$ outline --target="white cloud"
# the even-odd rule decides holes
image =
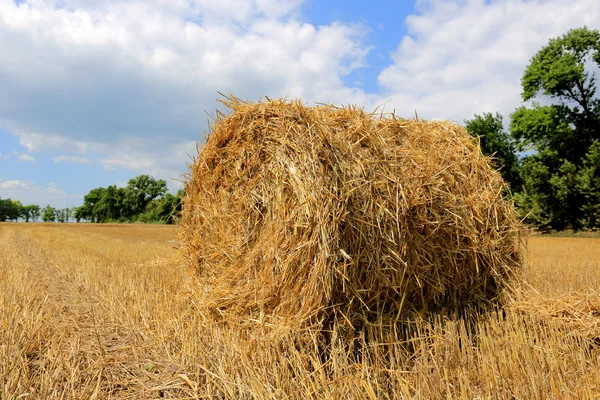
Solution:
[[[150,159],[146,156],[143,155],[139,156],[131,155],[122,155],[119,157],[111,157],[101,160],[101,164],[108,170],[113,170],[119,167],[131,170],[144,170],[152,168],[155,164],[155,160]]]
[[[28,190],[35,186],[34,185],[33,182],[29,181],[17,180],[1,180],[0,178],[0,189],[5,190]]]
[[[179,181],[183,172],[187,170],[185,163],[191,161],[192,157],[197,154],[196,141],[171,142],[158,139],[152,141],[144,140],[134,137],[120,140],[114,148],[110,156],[101,160],[101,165],[107,170],[115,170],[119,168],[128,170],[135,174],[148,174],[158,179],[163,179],[167,182],[169,189],[175,191],[181,188]]]
[[[84,154],[88,149],[100,145],[93,143],[88,143],[78,140],[73,140],[63,136],[35,133],[30,132],[24,133],[17,132],[16,134],[19,138],[19,143],[31,152],[47,152],[70,151],[76,151]]]
[[[52,196],[66,197],[67,195],[68,194],[64,191],[53,187],[49,187],[42,190],[42,193]]]
[[[89,164],[91,160],[82,157],[74,156],[59,156],[57,157],[53,157],[53,161],[56,163],[63,162],[67,162],[83,164]]]
[[[22,153],[15,151],[13,151],[10,153],[2,155],[2,153],[0,153],[0,159],[4,158],[4,159],[8,160],[9,159],[15,158],[20,161],[29,162],[36,162],[36,158],[28,154]]]
[[[93,2],[88,0],[30,0],[17,5],[13,0],[0,0],[0,118],[0,128],[14,134],[28,153],[50,152],[56,162],[82,162],[92,157],[83,155],[94,153],[105,170],[127,169],[133,174],[147,173],[167,181],[172,191],[181,187],[176,181],[187,169],[185,164],[196,151],[194,142],[202,140],[207,118],[203,111],[214,112],[220,92],[252,100],[264,97],[301,97],[306,101],[334,102],[338,104],[367,103],[373,100],[359,89],[346,87],[343,82],[345,76],[363,65],[369,49],[363,43],[368,27],[355,24],[334,23],[317,27],[301,21],[300,10],[301,0],[147,0]],[[65,158],[64,154],[77,154],[81,159]]]
[[[576,0],[572,1],[554,0],[472,0],[446,1],[422,0],[418,2],[418,14],[410,16],[405,21],[408,32],[392,55],[394,63],[379,74],[379,82],[385,89],[384,97],[391,100],[389,105],[396,108],[400,115],[410,115],[415,108],[421,117],[457,120],[462,123],[463,119],[472,117],[475,113],[499,111],[506,116],[520,104],[520,79],[531,57],[552,38],[562,35],[570,29],[585,26],[594,29],[600,28],[600,3],[596,0]]]
[[[27,162],[35,162],[36,160],[35,158],[30,155],[26,154],[20,154],[17,156],[19,160]]]
[[[264,95],[302,97],[308,101],[358,102],[364,99],[362,91],[344,87],[342,76],[365,64],[363,60],[368,49],[361,43],[366,27],[339,23],[317,27],[299,21],[297,15],[301,1],[253,0],[249,1],[167,0],[112,2],[34,0],[18,5],[11,0],[0,0],[0,92],[6,95],[0,101],[0,126],[19,136],[22,145],[30,151],[67,151],[65,146],[75,146],[83,153],[90,142],[109,144],[126,135],[145,137],[177,136],[180,140],[199,139],[204,126],[203,110],[213,111],[219,91],[255,100]]]
[[[42,187],[30,180],[6,180],[0,179],[0,198],[10,198],[14,200],[19,200],[24,204],[36,204],[43,206],[49,204],[59,208],[69,207],[81,201],[81,195],[68,195],[65,191],[50,184],[46,187]]]

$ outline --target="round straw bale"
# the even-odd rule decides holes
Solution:
[[[378,117],[356,108],[327,106],[307,107],[299,101],[270,100],[262,103],[249,103],[230,98],[224,102],[231,112],[217,118],[187,177],[180,236],[185,243],[190,264],[203,285],[206,305],[220,313],[251,319],[266,315],[292,323],[312,323],[336,316],[351,322],[388,316],[398,318],[406,312],[489,305],[495,302],[521,263],[517,220],[512,205],[503,198],[506,186],[488,158],[482,155],[477,142],[460,126],[446,122],[426,122]]]

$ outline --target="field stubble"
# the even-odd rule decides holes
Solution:
[[[248,335],[214,322],[197,302],[199,288],[183,270],[175,249],[175,228],[163,226],[116,225],[112,226],[21,224],[0,224],[0,398],[181,398],[439,398],[490,399],[600,398],[600,239],[536,237],[528,238],[528,264],[519,293],[506,308],[470,321],[445,317],[416,320],[400,329],[381,332],[378,345],[366,339],[347,346],[334,342],[325,358],[319,339],[298,341]]]

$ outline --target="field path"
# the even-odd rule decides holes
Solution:
[[[13,265],[19,265],[25,282],[34,287],[32,302],[43,305],[39,311],[43,314],[42,324],[38,329],[52,336],[39,344],[38,354],[35,350],[28,357],[37,358],[40,372],[52,363],[62,366],[51,375],[44,377],[45,382],[33,382],[26,392],[17,391],[20,395],[36,393],[37,398],[156,398],[164,396],[165,391],[173,392],[186,384],[177,376],[177,367],[162,365],[152,359],[152,349],[144,351],[152,341],[140,327],[152,325],[152,320],[144,312],[143,303],[136,307],[134,303],[144,289],[144,281],[135,281],[135,275],[142,275],[147,263],[162,263],[167,267],[167,263],[148,249],[152,244],[147,237],[135,237],[135,231],[123,230],[123,235],[104,235],[101,226],[82,235],[80,230],[61,229],[59,233],[53,225],[44,229],[19,229],[8,236],[2,230],[3,247],[11,252]],[[160,240],[160,250],[166,250],[167,255],[173,252],[166,240]],[[122,270],[127,258],[131,258],[131,270]],[[132,253],[132,242],[139,245],[141,253]],[[140,254],[148,254],[146,263],[140,263]],[[165,234],[171,238],[175,235],[172,230]],[[124,245],[130,251],[121,251]],[[124,285],[130,289],[122,291]]]

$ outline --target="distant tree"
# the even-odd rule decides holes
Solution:
[[[13,200],[11,220],[16,221],[20,218],[24,216],[24,210],[23,206],[21,202],[17,200]]]
[[[76,214],[78,207],[76,206],[72,206],[70,210],[70,214],[72,219],[76,219]],[[76,221],[79,222],[79,220]]]
[[[56,221],[60,223],[67,223],[69,222],[70,214],[70,209],[68,208],[65,208],[61,209],[55,209],[55,211]]]
[[[37,221],[41,214],[41,209],[39,205],[31,205],[29,211],[31,219],[33,222],[37,222]]]
[[[72,215],[78,222],[84,219],[93,222],[123,222],[127,221],[158,222],[172,223],[174,216],[177,212],[172,211],[178,207],[180,197],[167,193],[167,186],[165,180],[157,180],[147,175],[141,175],[130,180],[126,188],[119,188],[114,185],[105,188],[101,187],[93,189],[85,196],[83,205],[73,209]]]
[[[83,219],[86,219],[85,211],[85,207],[84,206],[80,206],[78,207],[74,207],[74,210],[73,215],[76,220],[77,224],[78,223]]]
[[[583,28],[571,30],[561,37],[552,40],[533,57],[522,78],[522,100],[531,102],[531,107],[521,106],[512,114],[511,131],[519,150],[530,152],[522,161],[523,192],[514,199],[527,214],[529,220],[544,229],[587,228],[596,228],[600,226],[600,220],[596,214],[598,178],[594,163],[598,158],[598,141],[600,137],[600,101],[596,96],[596,78],[591,65],[600,66],[600,32]],[[536,99],[544,99],[544,105],[540,104]]]
[[[129,180],[126,190],[126,203],[132,215],[140,214],[146,210],[146,208],[151,201],[163,195],[167,192],[167,186],[165,180],[157,180],[150,176],[146,175],[140,175],[137,177]]]
[[[138,216],[138,221],[143,222],[157,222],[169,224],[173,224],[180,213],[181,207],[181,199],[179,191],[177,196],[167,192],[163,197],[153,200],[149,204],[146,208],[146,211]]]
[[[519,164],[514,141],[510,135],[504,131],[502,116],[498,112],[494,115],[490,113],[484,113],[481,115],[475,115],[473,119],[465,121],[467,131],[472,135],[479,138],[482,152],[486,155],[495,157],[496,163],[496,167],[500,169],[500,173],[504,179],[510,186],[513,191],[519,191],[522,183],[520,175]]]
[[[183,202],[187,194],[185,189],[181,189],[177,191],[177,193],[178,201],[176,207],[176,212],[179,216],[181,214],[182,210]]]
[[[91,190],[88,194],[84,196],[84,203],[81,207],[79,214],[79,219],[84,218],[93,223],[100,222],[98,213],[101,211],[102,205],[100,208],[96,208],[96,206],[101,200],[103,196],[106,189],[102,187],[100,187]]]
[[[100,200],[93,209],[99,222],[116,221],[123,221],[128,217],[129,213],[127,208],[125,199],[126,195],[126,190],[122,188],[117,188],[115,185],[107,187]]]
[[[7,220],[8,219],[7,217],[9,210],[9,203],[6,201],[10,199],[4,199],[0,198],[0,222],[3,222]]]
[[[5,221],[16,221],[22,215],[23,211],[22,204],[18,201],[7,199],[0,199],[0,221],[4,222]]]
[[[48,205],[41,210],[42,215],[41,216],[43,221],[46,222],[55,222],[56,220],[56,209]]]
[[[30,222],[31,218],[29,211],[29,209],[31,206],[32,205],[27,205],[22,207],[22,217],[25,221],[26,222]]]
[[[33,204],[31,205],[23,206],[23,217],[27,223],[31,221],[34,222],[39,218],[40,213],[40,209],[39,205],[35,205]]]

